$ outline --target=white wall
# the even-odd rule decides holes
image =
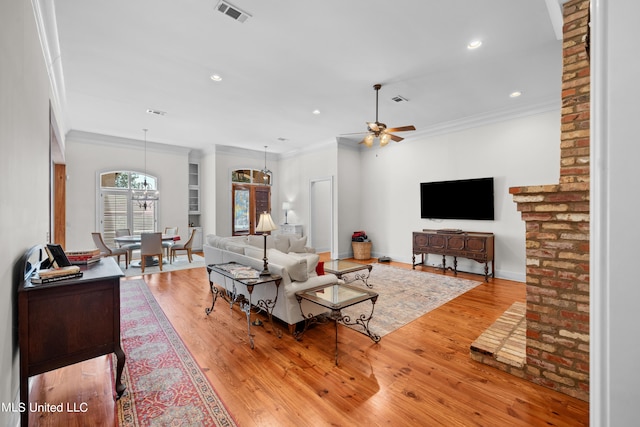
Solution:
[[[496,236],[496,273],[499,277],[525,281],[525,240],[524,224],[508,191],[511,186],[557,184],[559,180],[560,112],[557,110],[436,136],[410,137],[399,143],[392,142],[384,148],[374,147],[362,152],[361,202],[362,208],[361,226],[372,240],[372,256],[386,255],[401,262],[411,262],[412,232],[424,229],[455,228],[473,231],[493,232]],[[420,218],[420,197],[419,186],[421,182],[474,178],[494,177],[495,209],[496,221],[430,220]],[[472,261],[459,259],[459,270],[481,272],[484,266]],[[441,264],[441,256],[429,256],[428,264]]]
[[[303,232],[306,236],[309,232],[310,216],[310,208],[309,189],[310,181],[337,176],[337,164],[336,160],[338,153],[337,144],[333,141],[318,146],[312,149],[301,152],[293,156],[281,156],[279,169],[280,173],[276,180],[276,190],[280,202],[277,207],[281,207],[281,201],[287,200],[291,202],[293,207],[288,216],[288,223],[303,225]],[[279,216],[284,223],[284,212],[280,210]],[[336,232],[336,225],[334,221],[334,243]],[[334,210],[333,217],[337,220],[337,214]]]
[[[0,402],[4,404],[17,404],[19,397],[19,358],[17,328],[17,300],[18,272],[13,270],[21,256],[33,245],[46,243],[49,230],[49,88],[47,71],[30,1],[0,1],[0,98],[0,165],[4,178],[0,182],[0,227],[3,243],[0,247],[0,332]],[[18,425],[19,413],[0,411],[0,426]]]
[[[362,157],[359,145],[352,143],[346,143],[340,141],[337,160],[338,164],[337,198],[338,204],[337,226],[338,240],[338,258],[347,258],[353,256],[351,241],[353,232],[363,230],[369,232],[366,225],[369,213],[363,205],[365,193],[369,194],[365,187],[369,186],[369,177],[364,176],[361,169]]]
[[[200,218],[200,224],[203,229],[203,241],[206,242],[206,234],[217,234],[216,227],[217,212],[216,183],[216,155],[214,147],[205,151],[200,159],[200,205],[201,209]]]
[[[640,115],[638,73],[640,58],[636,52],[636,22],[640,12],[640,1],[615,2],[596,0],[592,2],[592,114],[591,189],[592,199],[591,222],[591,290],[590,294],[591,344],[590,424],[595,427],[637,425],[640,418],[640,372],[638,364],[640,353],[638,326],[638,304],[640,297],[637,268],[640,233],[635,225],[640,205],[637,162],[640,157],[637,120]]]
[[[67,168],[67,201],[66,246],[68,250],[78,250],[90,248],[94,246],[90,233],[99,230],[96,220],[99,198],[97,183],[100,172],[116,170],[134,170],[144,172],[144,142],[136,140],[72,131],[67,136],[66,154]],[[188,239],[188,149],[160,144],[155,144],[148,139],[147,148],[147,173],[157,177],[160,194],[157,230],[161,231],[168,226],[178,226],[180,236],[184,239]]]
[[[306,245],[313,247],[319,252],[332,252],[332,228],[335,221],[333,213],[333,189],[334,181],[333,176],[321,179],[315,179],[311,180],[309,188],[310,208],[310,221],[308,225],[306,234],[309,238]]]

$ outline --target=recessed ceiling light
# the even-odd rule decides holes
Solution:
[[[512,98],[516,98],[521,96],[522,94],[522,92],[520,91],[514,91],[508,95]]]
[[[222,79],[223,78],[219,75],[217,74],[213,74],[210,76],[211,80],[212,80],[216,82],[220,82]]]
[[[471,50],[479,48],[482,44],[482,41],[480,40],[472,40],[467,46],[467,48]]]
[[[319,115],[321,113],[320,110],[316,109],[311,112],[316,115]]]

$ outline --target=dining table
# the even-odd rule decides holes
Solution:
[[[128,236],[123,236],[115,237],[114,240],[120,244],[141,244],[141,235],[130,235]],[[171,241],[180,241],[180,235],[169,234],[162,234],[162,242]],[[145,262],[145,267],[152,266],[156,266],[159,264],[159,260],[156,257],[148,256]],[[135,262],[130,262],[130,266],[136,267],[140,268],[140,260]],[[163,260],[164,265],[168,260]]]

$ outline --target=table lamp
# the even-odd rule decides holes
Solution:
[[[291,208],[291,203],[289,202],[283,202],[282,204],[282,208],[285,212],[285,223],[283,224],[288,224],[287,216],[288,212]]]
[[[258,224],[255,231],[263,233],[264,239],[264,259],[263,257],[264,265],[263,270],[260,274],[260,276],[267,276],[271,274],[268,269],[267,254],[267,235],[266,233],[277,229],[277,228],[272,219],[270,213],[265,212],[260,215]]]

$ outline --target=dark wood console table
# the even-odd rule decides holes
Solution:
[[[43,246],[35,246],[25,256],[24,278],[18,289],[18,296],[20,364],[20,399],[25,408],[21,415],[22,426],[28,426],[29,410],[29,400],[28,377],[49,371],[106,354],[115,353],[117,357],[116,382],[116,393],[119,398],[126,388],[121,381],[125,360],[125,356],[120,343],[120,277],[125,276],[113,258],[104,258],[93,265],[81,267],[83,277],[44,284],[32,284],[29,278],[38,265],[37,259],[42,257]]]
[[[485,277],[485,281],[488,281],[488,262],[491,262],[491,275],[495,278],[494,259],[494,254],[495,242],[493,233],[469,232],[449,230],[432,230],[426,229],[420,232],[413,232],[413,256],[412,258],[414,270],[416,265],[416,254],[420,254],[422,258],[420,263],[424,264],[424,254],[437,254],[442,255],[442,268],[444,272],[447,269],[446,264],[446,256],[453,256],[454,260],[454,266],[449,268],[457,275],[457,257],[467,258],[485,264],[484,272]]]

